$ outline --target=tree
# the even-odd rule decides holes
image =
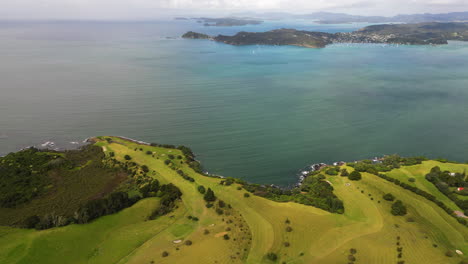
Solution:
[[[392,201],[396,198],[390,193],[386,193],[388,194],[383,195],[383,199],[387,200],[388,201]]]
[[[392,214],[396,216],[401,216],[406,215],[407,211],[407,209],[404,205],[401,200],[397,200],[393,205],[392,203],[391,212]]]
[[[204,200],[210,202],[212,202],[216,200],[216,197],[214,193],[211,189],[212,188],[208,188],[208,190],[206,192],[204,196]]]
[[[142,165],[141,167],[144,172],[147,173],[149,172],[149,169],[147,165]]]
[[[360,172],[359,172],[355,170],[356,171],[351,172],[348,177],[349,179],[350,180],[357,181],[361,180],[362,177]]]
[[[125,154],[124,159],[128,161],[132,159],[131,156],[127,155],[126,156]]]

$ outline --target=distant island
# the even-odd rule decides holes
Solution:
[[[238,16],[245,16],[256,17],[262,19],[269,19],[273,20],[284,19],[301,19],[314,20],[320,24],[335,24],[358,23],[392,23],[390,22],[409,23],[436,22],[468,22],[468,12],[461,12],[441,13],[433,14],[429,13],[415,14],[401,14],[393,16],[373,16],[355,15],[343,13],[323,12],[317,12],[302,14],[294,14],[282,12],[257,13],[255,12],[243,12],[232,14]]]
[[[258,20],[246,18],[236,18],[232,17],[226,18],[210,18],[203,17],[199,18],[193,18],[196,19],[198,23],[204,23],[204,26],[212,26],[223,27],[236,26],[253,25],[257,25],[263,23],[263,21],[262,20]]]
[[[468,41],[468,23],[435,23],[399,24],[394,24],[376,25],[368,26],[353,32],[339,33],[330,33],[322,32],[304,31],[292,29],[280,29],[264,32],[240,32],[232,36],[219,35],[217,36],[211,36],[204,34],[190,31],[186,33],[181,37],[189,39],[208,39],[232,45],[288,45],[312,48],[321,48],[334,43],[376,43],[391,44],[414,45],[431,45],[448,44],[448,40]]]

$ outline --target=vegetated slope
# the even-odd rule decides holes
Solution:
[[[0,206],[0,225],[21,225],[26,218],[35,215],[40,217],[47,214],[51,214],[68,217],[72,216],[75,211],[88,201],[92,199],[102,198],[117,188],[127,178],[127,174],[121,170],[108,168],[101,162],[105,155],[100,147],[89,145],[80,150],[73,150],[62,152],[51,152],[39,151],[33,148],[10,154],[0,159],[0,198],[2,202]]]
[[[333,184],[334,192],[344,203],[345,209],[343,214],[333,214],[314,207],[290,202],[279,203],[247,193],[238,183],[228,185],[220,184],[224,179],[202,176],[187,166],[187,160],[174,158],[182,154],[181,150],[147,146],[113,137],[111,142],[104,141],[97,143],[106,148],[106,153],[114,152],[116,160],[124,161],[124,156],[129,155],[134,163],[148,166],[151,175],[163,183],[174,183],[182,192],[182,202],[174,212],[151,221],[142,222],[134,224],[158,225],[158,221],[174,220],[173,224],[167,225],[158,233],[151,233],[151,239],[143,229],[131,233],[142,239],[139,245],[123,242],[118,243],[122,248],[117,251],[126,253],[119,263],[213,263],[275,263],[269,259],[276,259],[277,263],[387,263],[440,263],[457,264],[463,259],[454,252],[458,249],[467,254],[468,250],[468,232],[466,228],[432,202],[401,187],[369,173],[362,173],[361,181],[350,181],[346,176],[326,176],[326,180]],[[0,247],[5,248],[0,255],[0,263],[25,263],[33,257],[39,263],[54,260],[47,263],[56,263],[68,252],[74,255],[87,256],[87,263],[106,263],[103,256],[109,256],[109,251],[103,250],[116,243],[114,239],[103,240],[97,245],[84,246],[77,242],[68,247],[71,243],[60,236],[67,234],[74,228],[90,228],[89,236],[102,235],[96,225],[113,214],[86,225],[76,225],[44,231],[34,231],[5,228],[0,237]],[[392,203],[381,198],[385,193],[391,193],[406,205],[408,214],[404,216],[395,216],[390,213]],[[198,189],[200,185],[213,190],[217,199],[211,208],[207,208],[207,203]],[[63,241],[62,247],[45,247],[38,241]],[[66,263],[84,263],[72,258]],[[117,215],[136,208],[143,201]],[[219,200],[223,200],[226,206],[220,207]],[[453,257],[445,256],[448,251]],[[187,240],[193,242],[186,245]],[[351,172],[353,168],[346,167]]]

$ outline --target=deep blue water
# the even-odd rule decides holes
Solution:
[[[361,159],[385,154],[422,155],[468,161],[468,43],[453,42],[445,46],[335,45],[320,49],[268,46],[233,46],[202,40],[183,40],[178,37],[189,30],[215,34],[233,34],[239,31],[261,31],[284,27],[333,32],[354,30],[365,25],[319,25],[304,21],[276,21],[257,26],[234,27],[230,28],[204,27],[192,21],[154,21],[144,22],[0,22],[0,155],[27,146],[52,141],[63,147],[73,146],[68,143],[96,135],[121,135],[150,142],[184,144],[192,147],[209,172],[243,178],[254,182],[289,184],[296,181],[295,172],[310,163]]]

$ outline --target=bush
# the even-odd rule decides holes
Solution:
[[[286,228],[286,232],[292,232],[293,231],[292,227],[288,226]]]
[[[284,242],[284,246],[287,247],[291,246],[290,245],[290,243],[288,242]]]
[[[410,182],[414,182],[417,180],[414,178],[409,178],[408,181]]]
[[[355,170],[356,171],[351,172],[348,177],[350,179],[348,180],[358,181],[362,179],[361,173]]]
[[[218,203],[218,207],[223,208],[226,206],[225,202],[221,200],[219,200]]]
[[[401,216],[406,215],[407,211],[406,206],[403,205],[402,201],[398,200],[393,204],[392,203],[391,212],[392,214],[396,216]]]
[[[35,228],[40,221],[40,219],[36,214],[25,219],[23,226],[26,228]]]
[[[148,150],[149,151],[146,151],[147,156],[148,155],[152,155],[152,152]]]
[[[207,189],[203,186],[202,185],[198,186],[197,190],[198,188],[198,190],[201,194],[205,194],[206,190]]]
[[[224,234],[226,235],[223,235],[223,239],[225,240],[229,240],[230,238],[228,234]]]
[[[395,197],[390,193],[386,193],[388,194],[383,195],[383,199],[389,201],[394,201]]]
[[[185,243],[185,245],[189,246],[192,245],[192,241],[190,240],[186,240]]]
[[[141,167],[144,172],[147,173],[149,172],[149,169],[147,165],[142,165]]]
[[[169,254],[167,251],[163,251],[165,252],[162,252],[162,257],[166,257],[170,255]]]
[[[244,193],[244,197],[248,198],[249,196],[250,198],[250,194],[248,193]]]
[[[449,251],[446,251],[445,255],[448,257],[453,257],[454,255],[452,251],[448,250]]]
[[[352,262],[356,261],[356,258],[352,255],[348,255],[348,260]]]
[[[341,176],[345,177],[349,175],[349,173],[346,168],[342,169],[341,172],[340,176]]]
[[[350,249],[350,254],[354,254],[353,255],[357,253],[357,250],[353,248]]]
[[[127,155],[125,155],[124,157],[125,161],[126,159],[127,161],[132,159],[131,156]]]
[[[270,252],[270,253],[267,254],[266,257],[268,260],[273,261],[277,261],[278,257],[275,253]]]
[[[218,208],[217,207],[216,212],[218,215],[222,215],[224,212],[222,209]]]

